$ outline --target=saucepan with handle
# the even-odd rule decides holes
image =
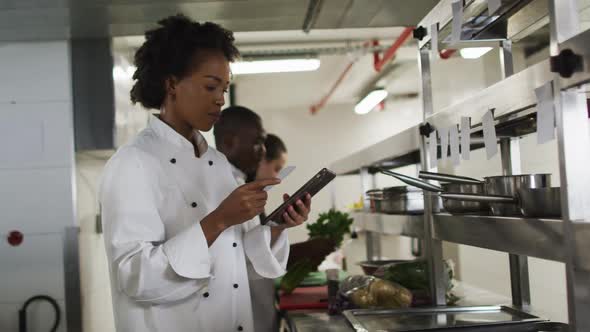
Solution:
[[[477,194],[466,194],[447,192],[440,195],[444,199],[450,199],[466,201],[485,202],[489,203],[492,215],[501,216],[553,217],[561,216],[560,201],[560,189],[550,187],[551,183],[551,174],[525,174],[523,175],[513,175],[485,177],[484,180],[479,182],[483,184],[485,195]],[[454,181],[458,183],[466,183],[466,179],[478,181],[480,180],[446,174],[426,172],[420,172],[420,178],[442,181]]]
[[[380,169],[381,172],[394,177],[405,183],[427,191],[439,193],[480,194],[485,194],[484,190],[483,183],[477,183],[475,179],[468,178],[464,178],[464,182],[458,183],[443,183],[439,186],[432,184],[422,180],[384,169]],[[447,212],[455,214],[465,214],[470,213],[487,214],[489,210],[489,206],[487,202],[468,201],[447,199],[443,198],[443,207]]]
[[[468,177],[420,171],[420,178],[451,183],[444,183],[439,186],[405,175],[382,169],[382,173],[393,176],[406,183],[425,190],[438,192],[443,201],[445,209],[450,213],[480,213],[486,211],[488,203],[493,215],[500,216],[554,217],[560,216],[560,188],[550,188],[550,174],[534,174],[486,177],[483,181]]]

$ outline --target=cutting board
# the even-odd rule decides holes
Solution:
[[[297,288],[290,294],[284,294],[280,293],[279,298],[279,309],[286,311],[298,310],[315,309],[327,309],[328,305],[328,293],[327,286],[318,286],[316,287],[301,287]]]

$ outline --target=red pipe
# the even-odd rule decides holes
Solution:
[[[384,65],[392,59],[397,51],[405,42],[412,34],[414,29],[413,27],[406,27],[399,37],[389,49],[387,49],[385,53],[379,62],[375,64],[375,68],[378,72],[382,69]]]
[[[440,51],[439,50],[439,55],[441,59],[445,59],[445,60],[450,58],[457,50],[455,49],[444,49]]]
[[[310,111],[312,115],[318,112],[319,110],[320,109],[324,107],[328,100],[347,75],[355,62],[351,61],[347,66],[333,85],[327,94],[321,99],[319,103],[316,104],[311,106]]]
[[[386,63],[392,59],[397,51],[409,37],[412,34],[414,27],[407,27],[393,44],[386,52],[380,60],[378,52],[374,52],[373,56],[374,62],[374,68],[378,73]],[[310,112],[312,115],[317,113],[322,108],[323,108],[336,89],[342,82],[356,61],[351,61],[335,82],[327,94],[321,99],[319,103],[315,104],[310,107]],[[376,39],[372,41],[363,43],[363,47],[367,47],[371,44],[378,47],[379,43]]]
[[[378,51],[376,51],[373,53],[373,57],[374,67],[376,71],[378,71],[377,66],[377,65],[380,61],[380,56]],[[372,46],[376,47],[379,45],[379,41],[377,40],[373,40],[372,45]]]

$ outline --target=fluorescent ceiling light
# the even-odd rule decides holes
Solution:
[[[362,115],[370,112],[380,103],[387,97],[388,93],[385,89],[379,89],[371,92],[360,101],[355,107],[355,113]]]
[[[487,53],[492,50],[492,47],[475,47],[471,48],[463,48],[459,51],[462,58],[467,59],[475,59],[479,58]]]
[[[250,61],[236,62],[230,64],[233,75],[265,73],[297,72],[304,71],[312,71],[317,70],[320,66],[320,59],[278,59],[276,60],[264,60]]]

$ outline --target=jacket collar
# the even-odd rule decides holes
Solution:
[[[160,119],[159,115],[155,115],[150,117],[148,126],[160,137],[178,147],[183,150],[194,150],[194,147],[192,143]],[[194,134],[193,138],[197,144],[198,150],[201,156],[205,154],[209,148],[208,144],[206,140],[203,136],[198,130],[194,130]]]

